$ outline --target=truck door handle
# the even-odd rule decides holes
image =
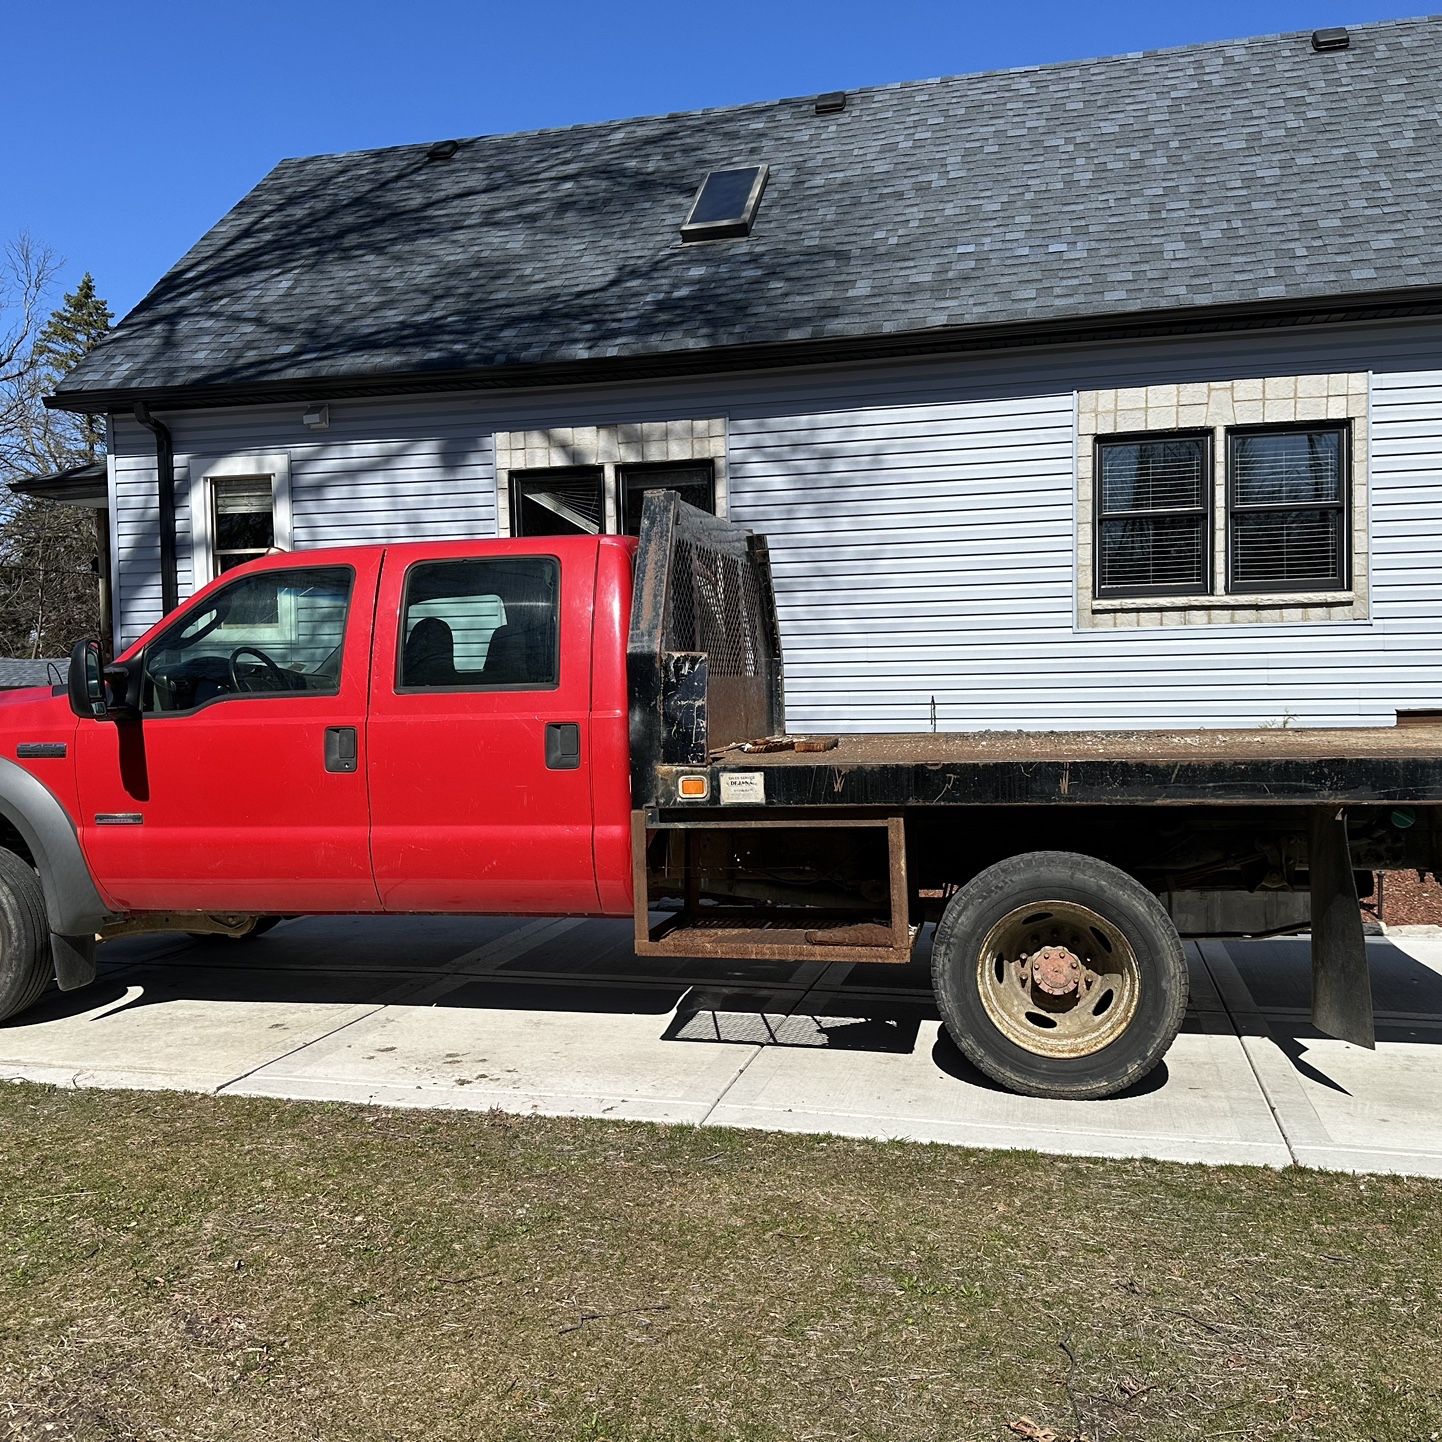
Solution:
[[[546,724],[545,737],[545,765],[550,770],[579,770],[581,763],[579,723],[552,722]]]
[[[326,727],[325,738],[325,768],[327,772],[340,773],[354,773],[358,768],[357,730],[354,726]]]

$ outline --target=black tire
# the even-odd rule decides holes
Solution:
[[[955,893],[945,908],[933,943],[933,988],[946,1030],[967,1059],[988,1076],[1014,1092],[1047,1098],[1096,1099],[1113,1095],[1137,1083],[1152,1070],[1178,1033],[1187,1005],[1188,975],[1180,937],[1162,904],[1134,878],[1105,862],[1074,852],[1033,852],[1015,856],[986,869]],[[1047,902],[1070,903],[1088,908],[1118,930],[1132,950],[1138,975],[1136,1009],[1122,1033],[1086,1056],[1040,1056],[1006,1036],[989,1013],[981,993],[978,955],[992,929],[1019,908]]]
[[[12,852],[0,850],[0,1020],[14,1016],[35,1004],[49,988],[54,975],[48,922],[40,879],[32,868]]]

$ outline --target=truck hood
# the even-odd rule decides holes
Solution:
[[[75,728],[78,720],[70,708],[68,697],[63,689],[40,686],[0,692],[0,733],[6,741],[2,754],[14,757],[13,741],[68,740]],[[26,735],[16,736],[22,730]]]

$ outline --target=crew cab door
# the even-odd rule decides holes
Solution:
[[[591,688],[590,637],[597,550],[589,537],[463,543],[427,550],[423,558],[390,551],[381,580],[369,726],[372,844],[376,881],[385,910],[555,914],[597,910],[592,834]]]
[[[373,608],[380,553],[366,551],[341,564],[270,559],[207,587],[126,664],[140,664],[142,712],[139,721],[80,720],[76,741],[82,840],[92,868],[108,892],[126,909],[275,913],[378,910],[369,856],[364,733]]]

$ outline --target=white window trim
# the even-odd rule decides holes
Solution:
[[[277,549],[290,550],[292,543],[292,522],[290,456],[284,452],[246,453],[207,457],[190,457],[188,462],[193,590],[198,590],[216,577],[211,521],[213,510],[213,481],[220,479],[267,479],[271,482],[275,542]]]

